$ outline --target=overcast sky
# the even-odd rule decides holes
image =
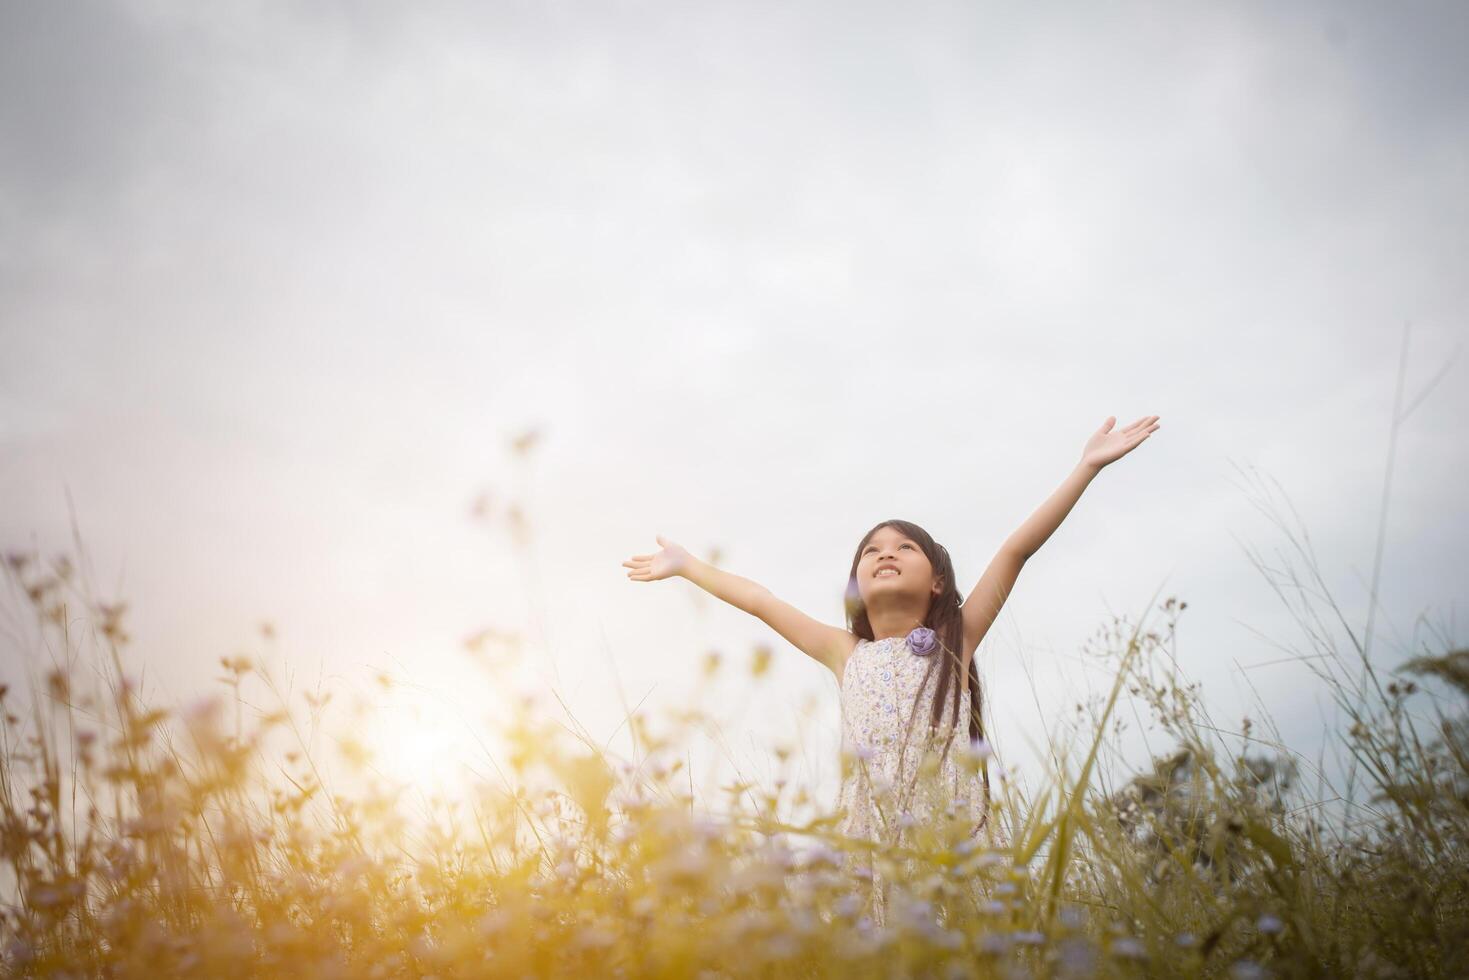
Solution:
[[[719,682],[730,748],[757,757],[803,724],[802,768],[820,794],[834,794],[839,712],[835,679],[758,622],[678,581],[630,584],[620,563],[664,533],[833,624],[859,536],[890,516],[918,521],[951,549],[966,593],[1000,544],[1064,478],[1103,419],[1161,415],[1161,429],[1098,479],[1031,563],[979,654],[1001,759],[1019,767],[1109,674],[1081,648],[1112,613],[1141,617],[1155,593],[1186,599],[1177,654],[1222,727],[1234,728],[1258,695],[1295,749],[1317,756],[1331,703],[1304,666],[1271,662],[1304,637],[1244,548],[1288,549],[1241,472],[1275,483],[1306,526],[1327,584],[1359,634],[1366,612],[1399,359],[1410,324],[1405,401],[1439,378],[1399,431],[1375,642],[1385,666],[1440,644],[1419,620],[1451,624],[1469,589],[1465,511],[1469,285],[1469,11],[1461,4],[516,3],[37,3],[0,7],[0,547],[58,553],[70,543],[68,493],[103,591],[131,601],[132,656],[158,699],[186,701],[213,689],[218,656],[249,651],[327,685],[363,687],[378,668],[425,687],[385,739],[449,718],[483,731],[509,697],[465,655],[463,637],[488,626],[526,634],[520,680],[553,682],[589,731],[610,738],[628,702],[679,702],[711,647],[738,664],[759,641],[775,645],[772,675]],[[531,543],[520,549],[502,521],[510,500],[524,505]],[[541,438],[522,459],[508,441],[530,429]]]

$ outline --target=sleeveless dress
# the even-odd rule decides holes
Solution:
[[[943,840],[973,839],[975,847],[1004,848],[1010,844],[988,813],[981,774],[968,772],[961,760],[969,745],[970,692],[961,678],[955,678],[961,685],[957,724],[947,694],[939,729],[932,728],[932,706],[937,688],[940,649],[927,656],[914,655],[903,636],[874,641],[861,638],[849,657],[841,677],[842,777],[836,806],[843,815],[838,829],[845,836],[886,846],[913,847],[934,839],[925,829],[938,830]],[[871,850],[847,851],[847,867],[871,883],[870,907],[875,924],[884,924],[888,888],[879,860]],[[926,753],[937,762],[936,775],[919,776]],[[944,752],[949,732],[954,736]]]

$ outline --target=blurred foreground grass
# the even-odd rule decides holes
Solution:
[[[18,717],[15,692],[4,691],[0,960],[7,975],[147,977],[798,976],[1462,976],[1469,973],[1465,831],[1469,824],[1469,746],[1461,712],[1426,722],[1409,708],[1423,692],[1412,680],[1383,682],[1364,658],[1333,653],[1322,673],[1352,724],[1340,740],[1369,790],[1299,801],[1298,758],[1277,742],[1273,756],[1228,751],[1174,660],[1175,623],[1187,604],[1168,598],[1152,631],[1117,620],[1098,635],[1116,679],[1089,735],[1027,799],[1001,778],[994,811],[1012,845],[1000,850],[933,827],[909,851],[876,855],[894,889],[884,921],[873,921],[864,879],[845,858],[864,847],[837,834],[837,813],[793,824],[783,786],[730,785],[725,810],[696,809],[680,778],[682,742],[700,712],[683,712],[658,734],[645,716],[629,716],[638,757],[618,760],[521,703],[501,733],[509,751],[501,784],[479,786],[467,814],[451,808],[423,834],[407,835],[393,798],[331,792],[302,735],[302,722],[264,666],[239,657],[221,660],[233,704],[216,698],[182,710],[144,705],[126,665],[125,609],[84,594],[69,563],[16,552],[5,563],[14,605],[58,668],[35,679],[30,718]],[[1096,785],[1118,699],[1124,691],[1147,702],[1177,748],[1110,794]],[[1469,650],[1447,650],[1406,666],[1469,696]],[[278,695],[243,725],[246,691]],[[7,658],[39,659],[9,630]],[[272,730],[296,740],[283,757],[269,749]],[[78,665],[87,664],[97,690],[79,691]]]

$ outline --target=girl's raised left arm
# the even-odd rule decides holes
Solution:
[[[1013,587],[1026,560],[1038,550],[1067,516],[1089,483],[1102,468],[1129,452],[1156,430],[1159,416],[1144,416],[1123,429],[1111,431],[1116,419],[1110,416],[1086,442],[1080,462],[1044,503],[1008,538],[962,606],[964,629],[963,669],[967,671],[970,657],[992,624]]]

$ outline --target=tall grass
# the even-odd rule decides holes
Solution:
[[[125,605],[92,596],[67,558],[46,562],[35,552],[6,556],[8,657],[52,666],[30,671],[29,717],[5,688],[0,840],[4,871],[0,950],[6,974],[21,976],[300,976],[304,977],[639,976],[1462,976],[1469,972],[1466,836],[1469,820],[1469,744],[1463,712],[1436,696],[1431,719],[1421,711],[1431,684],[1450,698],[1469,697],[1469,650],[1428,648],[1387,678],[1353,638],[1339,649],[1321,615],[1344,621],[1305,548],[1298,549],[1302,572],[1270,570],[1290,591],[1314,648],[1301,658],[1335,696],[1348,724],[1328,737],[1353,763],[1352,787],[1341,789],[1276,738],[1222,731],[1178,666],[1177,624],[1188,603],[1167,597],[1135,624],[1117,618],[1100,631],[1091,654],[1109,664],[1114,679],[1089,731],[1028,794],[1000,778],[992,816],[1007,831],[998,847],[934,826],[900,851],[843,838],[834,812],[795,821],[792,794],[744,780],[726,788],[725,806],[696,808],[680,760],[702,713],[697,707],[664,720],[628,714],[637,753],[620,760],[589,739],[573,739],[526,700],[505,723],[498,779],[478,785],[467,808],[447,807],[421,832],[409,833],[395,797],[341,791],[312,748],[328,694],[305,692],[306,718],[265,665],[239,656],[219,661],[227,696],[176,709],[143,704],[130,665]],[[1143,703],[1175,743],[1146,770],[1106,792],[1097,777],[1103,759],[1117,754],[1115,720],[1123,697]],[[847,856],[871,851],[892,892],[876,917],[870,878]],[[1304,798],[1302,768],[1317,775],[1315,798]],[[985,765],[985,752],[969,751],[966,765]]]

